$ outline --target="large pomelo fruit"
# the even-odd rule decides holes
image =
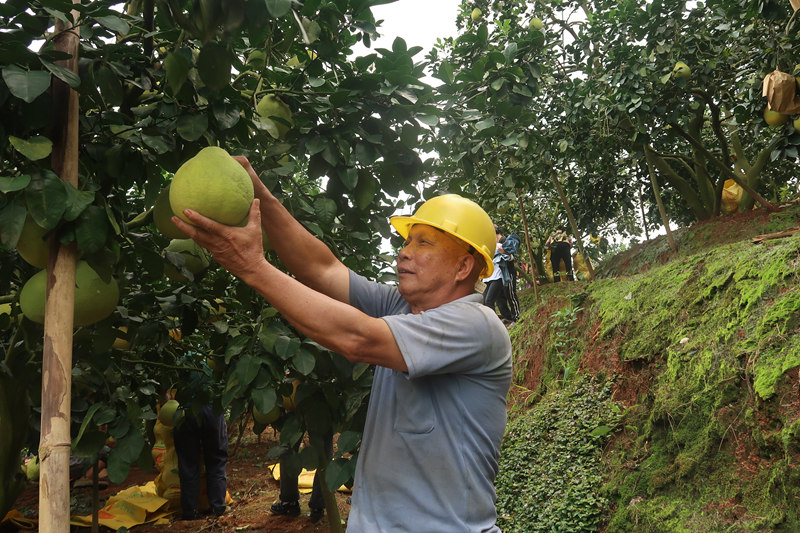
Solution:
[[[20,256],[27,262],[33,266],[42,269],[46,268],[49,255],[49,241],[45,237],[47,230],[38,225],[29,214],[26,217],[17,245],[17,250]]]
[[[119,299],[119,290],[116,280],[112,277],[107,284],[85,261],[78,261],[76,268],[76,280],[74,308],[74,326],[81,326],[89,325],[108,317],[115,309]],[[33,321],[42,324],[44,323],[47,276],[46,270],[42,270],[31,277],[22,288],[20,294],[20,306],[24,316]]]
[[[170,186],[169,195],[170,205],[173,212],[185,221],[190,222],[183,213],[185,209],[191,209],[220,223],[233,226],[241,224],[246,217],[254,197],[254,191],[252,181],[246,170],[223,149],[218,147],[206,147],[182,165],[176,173]]]
[[[172,239],[186,239],[190,237],[179,229],[170,219],[174,214],[170,205],[169,194],[170,187],[168,186],[160,192],[155,202],[153,210],[153,220],[156,227],[165,237]]]

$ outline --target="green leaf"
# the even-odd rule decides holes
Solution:
[[[229,129],[237,124],[241,117],[241,109],[237,106],[228,102],[221,102],[217,101],[212,106],[212,112],[215,119],[222,129]]]
[[[60,65],[55,64],[45,60],[40,57],[40,61],[44,67],[57,77],[74,89],[77,89],[80,85],[81,81],[79,76],[75,72],[68,68]]]
[[[102,250],[108,236],[108,219],[104,209],[98,206],[90,206],[83,211],[79,217],[75,229],[75,233],[78,246],[81,250],[91,254]]]
[[[177,121],[177,132],[182,138],[188,141],[195,141],[202,137],[208,128],[208,118],[206,114],[202,113],[195,113],[197,114],[181,115]]]
[[[182,53],[170,52],[164,60],[163,65],[166,72],[168,82],[172,90],[173,94],[177,94],[180,90],[187,79],[191,68],[191,63]]]
[[[418,116],[417,115],[417,119],[424,124],[430,126],[434,126],[438,125],[439,121],[438,116],[434,115],[423,114]]]
[[[347,187],[348,190],[353,190],[358,182],[358,172],[356,168],[352,167],[346,167],[343,171],[339,171],[338,175],[343,184]]]
[[[603,436],[609,433],[614,430],[611,427],[604,425],[596,428],[588,434],[591,436],[598,437]]]
[[[235,371],[239,384],[245,387],[250,384],[257,375],[261,365],[261,361],[257,358],[249,354],[245,354],[237,360]]]
[[[359,175],[358,182],[353,194],[354,199],[357,207],[362,210],[366,210],[372,202],[377,192],[380,188],[379,182],[367,171],[359,171]]]
[[[277,404],[277,396],[276,392],[273,388],[268,386],[263,388],[253,389],[251,393],[251,399],[252,397],[254,407],[261,413],[267,413],[273,409]]]
[[[286,15],[290,11],[291,7],[291,0],[265,0],[266,6],[269,13],[272,17],[276,18],[280,18]]]
[[[0,192],[5,193],[21,190],[28,186],[31,179],[30,175],[19,175],[21,176],[7,177],[0,177]]]
[[[130,26],[123,20],[117,16],[111,15],[107,15],[105,16],[95,17],[95,19],[98,23],[116,33],[123,35],[127,35],[130,30]]]
[[[454,80],[453,73],[453,65],[445,60],[440,65],[438,73],[438,77],[447,84],[452,84]]]
[[[107,466],[109,481],[116,484],[122,483],[127,476],[131,465],[137,460],[145,443],[143,436],[137,430],[129,431],[125,436],[117,440],[116,445],[110,450]]]
[[[94,200],[96,194],[92,191],[78,190],[70,184],[64,184],[68,194],[64,215],[64,219],[68,221],[74,221]]]
[[[274,346],[275,352],[281,359],[285,360],[291,357],[296,353],[300,346],[300,340],[295,337],[289,337],[285,335],[281,335],[276,338]]]
[[[345,459],[335,459],[328,464],[325,470],[325,482],[327,486],[331,491],[335,491],[344,484],[352,480],[353,473],[353,469],[350,461]]]
[[[34,161],[40,160],[49,156],[52,151],[52,141],[45,137],[37,135],[26,140],[13,136],[9,136],[9,141],[15,149],[28,159]]]
[[[122,104],[124,97],[123,85],[119,77],[108,67],[104,65],[100,67],[95,75],[95,80],[103,98],[108,105],[115,106]]]
[[[330,198],[324,197],[319,197],[315,199],[314,204],[315,209],[319,221],[324,224],[331,224],[336,216],[337,208],[335,201]]]
[[[66,208],[66,204],[69,194],[63,182],[52,173],[45,173],[41,176],[33,179],[25,191],[25,200],[28,210],[35,222],[45,229],[53,230],[61,219]]]
[[[197,58],[197,68],[201,79],[206,85],[210,89],[216,93],[226,87],[230,82],[232,65],[230,54],[226,48],[214,41],[210,41],[203,46]]]
[[[23,70],[15,65],[9,65],[2,70],[2,76],[9,90],[12,94],[28,103],[32,102],[49,88],[51,77],[50,73],[38,70],[34,71]]]
[[[9,203],[0,210],[0,244],[9,249],[15,249],[24,224],[27,212],[24,206],[17,203]]]
[[[316,359],[314,355],[306,350],[300,349],[297,354],[296,353],[292,359],[292,364],[297,371],[306,376],[312,372],[316,363]]]
[[[337,449],[342,453],[350,453],[356,451],[362,436],[360,432],[350,430],[346,430],[340,434],[337,440]]]
[[[495,122],[493,118],[489,118],[480,121],[476,123],[476,128],[479,132],[484,130],[495,126]]]

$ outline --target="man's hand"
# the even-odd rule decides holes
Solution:
[[[184,214],[194,225],[188,224],[175,215],[171,219],[174,224],[201,246],[207,249],[218,263],[234,275],[246,282],[251,275],[268,265],[264,255],[261,230],[260,200],[256,198],[251,205],[246,226],[242,227],[229,226],[221,224],[190,209],[185,210]]]

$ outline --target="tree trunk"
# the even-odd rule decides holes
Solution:
[[[42,379],[40,459],[39,514],[39,532],[44,533],[70,533],[70,508],[69,465],[71,447],[70,418],[73,312],[75,284],[76,250],[74,245],[62,246],[51,237],[47,282]],[[52,89],[57,129],[54,133],[52,161],[53,169],[62,180],[78,187],[78,94],[53,76]],[[77,74],[78,55],[78,38],[69,24],[57,19],[54,50],[66,52],[73,57],[60,63]],[[77,20],[79,13],[72,12]]]
[[[652,186],[663,224],[664,224],[671,249],[675,252],[677,251],[677,246],[671,231],[668,218],[666,212],[663,202],[661,198],[660,192],[652,162],[652,159],[654,155],[652,149],[646,145],[644,151]]]
[[[523,224],[523,228],[528,252],[529,263],[533,276],[533,280],[532,284],[537,304],[539,303],[539,299],[537,283],[538,279],[538,271],[533,257],[531,244],[530,243],[528,226],[523,201],[520,193],[520,189],[516,187],[516,192]]]

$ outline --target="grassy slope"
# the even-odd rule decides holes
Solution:
[[[523,293],[524,318],[512,332],[515,350],[515,381],[510,398],[511,414],[498,480],[498,506],[504,531],[800,531],[800,297],[800,233],[755,243],[752,237],[800,226],[800,204],[794,204],[775,214],[759,211],[720,219],[677,232],[679,251],[672,254],[664,237],[629,251],[600,266],[596,282],[564,283],[540,287],[538,304],[530,290]]]

